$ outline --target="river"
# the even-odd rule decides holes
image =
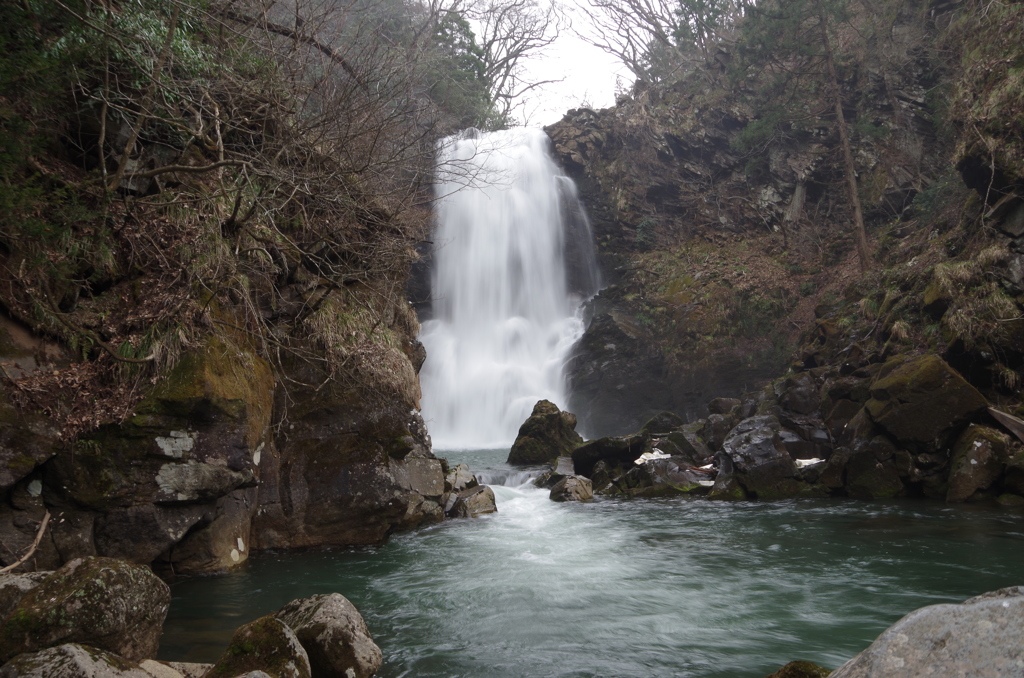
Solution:
[[[235,627],[275,610],[293,598],[337,590],[359,607],[385,657],[380,678],[530,678],[639,677],[760,678],[790,660],[808,659],[833,669],[866,646],[885,628],[912,609],[929,604],[960,601],[984,591],[1023,583],[1024,533],[1021,510],[908,501],[806,500],[728,503],[695,499],[629,500],[602,499],[586,504],[556,504],[541,489],[495,485],[499,512],[483,518],[453,521],[393,537],[384,547],[286,554],[256,554],[245,568],[222,577],[197,578],[176,584],[160,656],[165,659],[215,661]],[[453,464],[463,461],[492,482],[523,477],[503,463],[508,450],[444,453]]]

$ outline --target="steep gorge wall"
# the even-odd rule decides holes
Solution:
[[[922,336],[933,317],[906,312],[934,275],[934,267],[984,248],[970,225],[978,210],[964,184],[984,193],[988,183],[971,177],[986,148],[964,122],[951,119],[949,100],[970,101],[979,80],[948,54],[974,54],[982,31],[969,32],[971,4],[944,4],[935,9],[904,2],[884,26],[860,24],[861,33],[844,35],[841,82],[844,112],[851,135],[859,189],[877,262],[874,270],[862,276],[853,253],[852,211],[846,190],[835,122],[823,100],[810,97],[791,106],[788,123],[768,125],[762,111],[783,104],[766,99],[756,79],[730,80],[726,74],[736,49],[720,46],[717,69],[697,69],[674,82],[639,86],[610,110],[573,110],[548,130],[560,162],[577,182],[592,218],[606,278],[612,283],[591,304],[592,321],[569,368],[574,400],[569,404],[589,436],[634,431],[657,411],[667,409],[692,418],[705,413],[705,403],[714,396],[736,397],[786,370],[801,336],[821,316],[842,319],[851,344],[869,335],[885,344],[900,317],[918,329],[908,334],[901,325],[885,350],[936,349],[936,335]],[[1014,180],[998,172],[990,204],[1013,192]],[[999,262],[1012,286],[1011,242]],[[897,293],[908,297],[892,314]],[[887,304],[884,327],[876,311]],[[1001,93],[1003,85],[979,85]],[[1003,53],[1017,50],[1005,42]]]

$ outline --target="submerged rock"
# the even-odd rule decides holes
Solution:
[[[537,402],[530,416],[521,426],[516,439],[511,448],[507,463],[520,465],[529,464],[542,464],[553,460],[560,456],[568,456],[584,439],[575,431],[576,417],[572,413],[560,411],[556,405],[545,399]]]
[[[362,616],[352,603],[338,593],[317,595],[293,601],[274,615],[290,627],[307,653],[313,678],[329,678],[333,676],[345,676],[349,678],[369,678],[380,668],[382,661],[382,652],[374,642]]]
[[[969,676],[973,678],[1003,678],[1020,675],[1024,670],[1024,588],[1019,586],[992,592],[970,599],[959,605],[947,604],[924,607],[909,614],[884,631],[869,647],[831,674],[832,678],[872,678],[895,676],[902,678],[920,678],[939,676]]]
[[[832,672],[830,670],[808,661],[794,661],[787,664],[775,672],[764,678],[827,678]]]
[[[555,484],[550,491],[549,498],[553,501],[559,502],[576,501],[587,501],[593,499],[593,493],[591,481],[585,477],[574,475],[569,475],[564,477]]]
[[[0,627],[0,660],[6,661],[17,655],[64,643],[82,643],[112,652],[133,661],[155,656],[170,601],[169,587],[147,568],[108,558],[91,557],[71,561],[25,595]]]
[[[28,652],[15,657],[0,668],[0,678],[153,678],[153,676],[138,665],[117,655],[91,646],[73,643],[68,643],[34,652]]]
[[[252,672],[261,672],[271,678],[311,678],[311,670],[307,653],[290,627],[272,615],[268,615],[243,626],[234,633],[227,648],[206,676],[212,678],[241,676]]]

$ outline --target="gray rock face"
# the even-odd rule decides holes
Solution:
[[[228,647],[214,666],[206,675],[212,677],[223,676],[232,677],[260,671],[270,678],[311,678],[311,670],[307,654],[296,635],[288,625],[274,616],[268,615],[243,626],[234,633]]]
[[[952,453],[951,469],[948,481],[947,502],[960,502],[969,499],[976,491],[988,489],[997,479],[1004,469],[1009,441],[1007,436],[991,428],[975,425],[968,428],[957,440]]]
[[[467,464],[459,464],[449,469],[445,477],[445,490],[448,492],[460,492],[471,487],[475,487],[479,484],[478,480]]]
[[[343,595],[332,593],[292,601],[274,615],[291,628],[307,653],[313,678],[326,678],[337,676],[364,678],[371,676],[379,669],[382,662],[382,652],[373,640],[363,618],[355,607]]]
[[[919,678],[940,676],[944,678],[1002,678],[1024,675],[1024,587],[1011,587],[970,599],[959,605],[948,604],[925,607],[910,613],[881,634],[874,643],[834,672],[830,678]]]
[[[112,652],[132,661],[138,661],[156,654],[170,599],[169,587],[146,568],[107,558],[92,557],[69,562],[22,598],[11,614],[0,626],[0,660],[6,661],[22,653],[35,651],[62,643],[82,643]]]
[[[552,501],[560,502],[575,501],[587,501],[593,498],[593,493],[591,481],[587,478],[580,476],[572,475],[568,475],[559,480],[551,489],[549,496]]]
[[[0,668],[0,678],[153,678],[153,676],[134,663],[114,654],[93,647],[76,644],[65,644],[35,652],[20,654]]]

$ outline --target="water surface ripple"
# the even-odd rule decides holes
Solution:
[[[395,537],[382,548],[255,556],[245,569],[223,577],[193,579],[175,585],[161,658],[213,662],[235,627],[276,609],[293,598],[335,590],[347,596],[362,612],[386,659],[380,677],[590,678],[603,677],[761,677],[793,659],[808,659],[833,669],[871,642],[879,632],[909,611],[927,604],[959,601],[988,590],[1023,583],[1024,537],[1020,510],[896,501],[796,500],[768,503],[734,503],[679,499],[554,504],[542,489],[496,486],[499,514],[474,520],[454,521]],[[451,463],[468,459],[475,470],[490,466],[492,478],[508,475],[504,450],[448,454]]]

